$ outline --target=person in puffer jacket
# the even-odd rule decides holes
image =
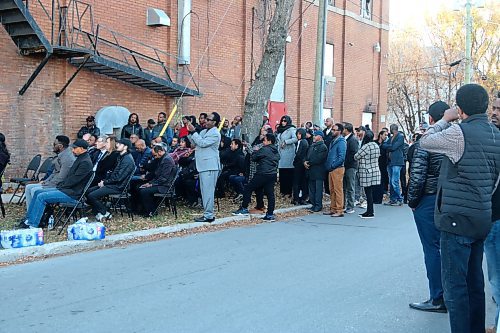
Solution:
[[[436,312],[447,312],[443,298],[443,289],[441,275],[440,232],[436,227],[434,223],[434,211],[437,191],[437,187],[441,164],[444,155],[439,153],[430,153],[421,148],[417,141],[411,164],[410,175],[408,190],[408,205],[413,211],[414,218],[419,236],[422,244],[426,269],[430,292],[429,299],[423,302],[413,303],[409,304],[410,308],[423,311]],[[429,118],[431,125],[438,121],[443,117],[444,113],[449,107],[446,103],[439,101],[432,104],[429,108]]]

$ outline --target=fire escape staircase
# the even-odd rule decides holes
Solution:
[[[176,97],[187,96],[200,96],[200,92],[188,67],[184,66],[182,72],[167,66],[168,62],[177,64],[175,56],[113,31],[102,25],[95,25],[91,6],[78,0],[69,0],[66,6],[61,5],[59,0],[52,0],[51,6],[45,6],[41,0],[0,0],[0,22],[18,48],[21,55],[28,56],[43,54],[44,58],[18,93],[23,95],[51,57],[65,58],[78,69],[55,96],[60,96],[83,68],[87,69],[106,76],[168,96]],[[47,18],[44,26],[50,37],[48,38],[33,16]],[[173,73],[179,81],[187,82],[186,86],[173,82],[172,77]],[[36,11],[37,15],[32,15],[32,11]],[[188,88],[191,82],[194,88]]]

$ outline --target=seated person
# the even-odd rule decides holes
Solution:
[[[196,168],[195,151],[191,151],[189,155],[181,157],[179,160],[179,168],[180,166],[179,176],[176,181],[175,186],[177,195],[184,198],[186,201],[188,206],[193,207],[197,205],[200,197],[199,184],[197,187],[198,181],[198,172]]]
[[[171,153],[175,151],[179,146],[179,138],[176,136],[175,135],[172,139],[172,141],[169,147],[169,149],[168,153]]]
[[[179,145],[174,151],[169,154],[173,158],[174,162],[178,164],[180,158],[183,157],[188,156],[195,150],[191,148],[191,143],[189,139],[186,137],[184,137],[180,139]]]
[[[35,191],[43,188],[54,188],[61,184],[67,176],[72,165],[76,158],[69,146],[70,140],[67,136],[59,135],[56,138],[53,144],[53,152],[58,155],[52,160],[52,172],[49,177],[39,183],[29,184],[25,187],[26,209],[27,211],[32,201],[33,195]]]
[[[130,177],[134,171],[135,167],[133,158],[129,150],[133,146],[129,139],[124,138],[117,141],[117,148],[116,150],[119,154],[116,166],[112,172],[108,174],[106,178],[98,183],[98,185],[89,189],[86,195],[88,204],[91,206],[93,213],[98,221],[102,221],[102,219],[108,220],[112,217],[110,212],[107,212],[105,204],[98,199],[113,194],[121,194],[127,184]]]
[[[82,139],[77,139],[72,146],[72,150],[76,158],[67,175],[63,182],[55,188],[41,189],[35,191],[32,201],[27,214],[27,219],[18,226],[21,228],[38,227],[47,204],[60,203],[77,203],[83,192],[91,175],[93,168],[93,164],[87,151],[88,147],[88,143]]]
[[[116,142],[114,137],[107,137],[105,143],[105,148],[106,152],[98,162],[96,165],[95,170],[96,171],[94,180],[91,186],[95,186],[101,181],[105,179],[109,172],[110,172],[115,168],[119,154],[116,150]]]
[[[240,139],[234,139],[230,141],[229,149],[220,152],[221,162],[223,166],[220,176],[218,178],[216,188],[216,197],[224,197],[226,188],[228,184],[229,176],[243,174],[245,167],[245,157],[243,151],[243,145]]]
[[[142,175],[146,173],[144,167],[152,157],[152,149],[146,146],[146,144],[144,140],[140,139],[136,142],[135,147],[136,155],[132,157],[134,157],[136,168],[135,175],[138,176]]]
[[[155,204],[156,202],[154,194],[158,193],[165,194],[169,189],[177,173],[177,168],[174,161],[166,152],[165,147],[158,145],[153,148],[155,154],[155,158],[160,161],[158,167],[155,172],[154,178],[150,181],[140,186],[139,193],[145,213],[145,216],[151,217],[156,207]]]
[[[103,136],[100,136],[96,141],[96,149],[92,150],[89,154],[94,165],[95,167],[101,159],[107,154],[106,145],[106,141],[107,137]]]

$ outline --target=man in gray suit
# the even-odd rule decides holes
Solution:
[[[195,127],[189,122],[187,128],[190,133],[189,137],[192,143],[196,145],[195,155],[196,167],[199,173],[200,186],[204,210],[203,216],[195,219],[195,222],[212,222],[215,220],[214,213],[214,200],[216,184],[221,167],[218,148],[220,144],[221,136],[217,128],[221,120],[219,113],[213,112],[207,116],[205,129],[198,133],[195,132]]]

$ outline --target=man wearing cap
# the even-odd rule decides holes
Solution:
[[[97,186],[90,188],[86,194],[87,200],[92,209],[92,211],[98,221],[104,219],[109,220],[111,217],[111,213],[106,210],[106,206],[100,199],[109,195],[122,193],[134,171],[135,171],[135,165],[134,160],[130,152],[132,145],[131,140],[124,138],[117,141],[116,151],[119,152],[119,156],[117,160],[115,168],[107,175],[105,179],[99,182]]]
[[[88,147],[88,143],[82,139],[77,139],[71,147],[76,158],[67,175],[63,182],[55,188],[38,190],[34,193],[31,204],[28,210],[27,216],[27,220],[19,225],[20,228],[38,227],[47,204],[60,203],[76,203],[82,194],[92,172],[93,164],[87,151]]]
[[[313,142],[308,148],[303,164],[306,170],[308,182],[308,188],[310,201],[312,205],[310,209],[311,212],[320,212],[323,208],[322,204],[323,194],[323,186],[325,170],[325,163],[328,153],[328,149],[323,140],[325,134],[321,131],[314,131]]]
[[[155,126],[156,122],[155,123],[154,119],[149,119],[147,122],[147,126],[148,127],[144,128],[144,140],[146,144],[147,147],[151,147],[151,143],[153,139],[153,130]]]
[[[408,190],[408,206],[412,208],[415,222],[424,253],[424,260],[427,274],[429,289],[429,298],[423,302],[413,303],[409,304],[410,308],[423,311],[446,313],[447,310],[443,299],[443,290],[441,277],[440,232],[434,224],[434,210],[436,199],[437,187],[441,164],[444,155],[440,153],[430,153],[420,147],[419,141],[414,144],[415,148],[411,162],[409,183]],[[446,103],[439,101],[432,104],[429,108],[429,121],[431,125],[442,119],[444,113],[449,107]]]
[[[82,139],[84,135],[88,133],[92,134],[96,137],[100,137],[100,129],[96,126],[95,121],[95,117],[93,116],[88,116],[86,119],[86,126],[81,127],[81,128],[78,132],[77,137],[78,139]]]
[[[329,172],[330,204],[330,209],[323,214],[330,215],[333,217],[344,217],[344,196],[343,183],[345,170],[344,165],[346,157],[347,145],[346,140],[342,134],[344,127],[342,124],[338,123],[333,126],[334,138],[330,145],[325,165],[325,169]]]
[[[458,89],[456,96],[456,103],[459,107],[446,110],[442,119],[428,129],[420,141],[420,146],[430,152],[444,154],[438,183],[435,213],[435,225],[440,230],[441,260],[441,270],[445,303],[450,316],[451,332],[485,332],[485,305],[484,282],[482,267],[484,241],[492,226],[492,197],[498,183],[500,171],[500,132],[488,119],[486,114],[489,100],[488,94],[484,88],[476,84],[467,84]],[[450,123],[462,118],[461,124]]]

